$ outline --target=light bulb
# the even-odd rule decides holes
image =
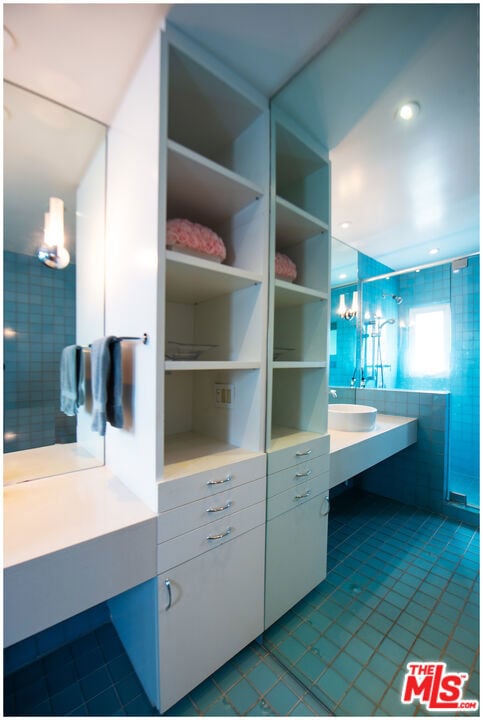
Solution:
[[[338,310],[338,314],[342,316],[345,314],[346,310],[345,299],[345,295],[341,293],[340,300]]]
[[[420,110],[420,106],[418,102],[414,101],[410,101],[400,106],[397,112],[397,116],[404,121],[408,121],[413,119],[418,114]]]

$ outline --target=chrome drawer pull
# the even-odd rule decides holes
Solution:
[[[298,451],[296,452],[296,456],[299,457],[310,455],[312,452],[312,450],[308,449],[309,450],[302,451]]]
[[[209,486],[222,484],[231,480],[232,480],[232,475],[228,474],[226,477],[218,480],[210,480],[205,483]]]
[[[325,496],[324,500],[327,504],[327,510],[324,514],[323,512],[323,516],[327,516],[328,515],[330,511],[330,507],[329,496]]]
[[[311,491],[309,488],[305,493],[297,495],[295,495],[294,499],[299,500],[299,499],[303,499],[309,496],[311,492]]]
[[[168,603],[166,607],[165,606],[165,610],[169,610],[171,608],[172,602],[172,596],[171,583],[170,581],[167,577],[164,582],[167,589],[168,595]]]
[[[312,474],[312,470],[310,468],[308,471],[296,473],[296,477],[298,478],[311,476],[310,475]]]
[[[205,511],[209,513],[214,513],[222,511],[228,509],[231,505],[231,501],[228,501],[225,505],[214,507],[209,508]]]
[[[232,529],[231,527],[228,527],[225,532],[222,532],[218,534],[214,534],[207,536],[206,540],[218,540],[223,538],[230,534]]]

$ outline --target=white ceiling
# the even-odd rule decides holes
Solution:
[[[166,4],[104,4],[78,3],[40,4],[6,3],[3,7],[4,23],[13,37],[13,41],[4,38],[4,78],[56,101],[102,122],[109,124],[150,39],[160,26],[170,6]]]
[[[479,247],[479,22],[477,5],[415,5],[374,6],[369,8],[323,53],[283,90],[276,101],[329,148],[332,165],[332,233],[339,238],[396,270],[477,251]],[[407,100],[418,100],[422,111],[411,124],[395,119],[396,109]],[[344,220],[353,223],[347,230],[339,227]],[[439,248],[438,255],[428,255],[431,248]]]
[[[210,51],[266,96],[271,97],[310,60],[336,36],[364,7],[358,4],[330,4],[326,3],[298,4],[231,3],[201,4],[180,3],[172,5],[168,17],[169,21]]]
[[[332,215],[334,235],[396,269],[429,261],[427,251],[437,237],[443,258],[478,250],[478,55],[478,5],[426,5],[256,4],[65,4],[5,4],[4,21],[15,39],[4,46],[4,77],[108,124],[148,41],[167,15],[172,21],[268,96],[287,82],[293,74],[329,42],[327,50],[282,92],[280,99],[331,148],[333,183]],[[422,111],[413,127],[402,127],[392,119],[399,99],[418,98]],[[342,220],[353,221],[344,235],[337,225]]]

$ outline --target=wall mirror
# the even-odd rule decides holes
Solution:
[[[331,243],[331,311],[330,334],[330,360],[329,383],[332,387],[355,386],[357,379],[357,369],[360,365],[358,355],[360,346],[358,328],[358,322],[360,302],[358,279],[358,251],[332,236]]]
[[[104,439],[91,431],[90,412],[88,345],[94,339],[104,334],[104,241],[106,126],[15,85],[4,82],[4,485],[101,465],[104,461]],[[63,348],[78,344],[85,360],[85,397],[76,414],[67,415],[60,411],[60,361]],[[45,227],[51,198],[58,198],[63,204],[65,250],[69,253],[69,263],[60,269],[50,267],[39,260],[38,251],[45,242]]]

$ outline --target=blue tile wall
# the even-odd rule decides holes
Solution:
[[[330,387],[331,389],[335,390],[337,396],[334,398],[329,396],[329,403],[350,403],[352,404],[356,402],[356,388],[341,387],[331,384]]]
[[[365,255],[364,253],[358,252],[358,276],[360,280],[378,276],[388,272],[393,272],[393,269],[369,256]]]
[[[451,488],[451,479],[449,475],[450,459],[450,411],[452,398],[449,392],[412,391],[373,389],[358,389],[356,391],[356,403],[376,406],[379,412],[384,414],[418,418],[418,442],[411,446],[364,472],[357,478],[357,482],[364,490],[460,520],[474,526],[479,525],[479,514],[465,508],[458,508],[447,502],[447,487]]]
[[[362,332],[361,363],[364,368],[366,387],[393,388],[398,387],[398,334],[399,330],[398,313],[399,306],[392,297],[399,295],[399,280],[397,276],[376,281],[362,283],[361,296],[361,312]],[[367,323],[366,318],[368,314],[371,321],[377,313],[385,320],[390,319],[396,321],[392,324],[387,324],[382,327],[380,338],[372,337],[374,326]]]
[[[75,420],[59,412],[59,371],[60,355],[63,347],[75,342],[75,266],[71,264],[63,271],[55,271],[40,263],[36,257],[4,251],[4,327],[14,330],[16,335],[4,339],[4,373],[4,431],[6,435],[4,446],[6,452],[60,443],[75,441]]]
[[[399,353],[401,360],[398,375],[397,387],[412,389],[449,390],[451,397],[450,407],[449,462],[448,490],[466,495],[469,506],[479,506],[479,425],[480,409],[479,394],[480,318],[479,255],[468,257],[468,266],[453,274],[450,263],[409,274],[401,275],[399,291],[405,302],[400,306],[400,318],[406,322],[409,307],[434,303],[451,303],[451,367],[449,376],[442,378],[413,378],[408,375],[404,347],[401,343]]]
[[[361,282],[361,320],[368,311],[371,316],[379,310],[384,318],[394,318],[396,322],[382,329],[381,341],[384,387],[391,390],[436,391],[447,391],[451,394],[448,407],[449,429],[446,439],[448,450],[448,475],[447,492],[456,492],[466,496],[468,507],[479,508],[479,457],[480,411],[479,364],[480,342],[479,322],[480,318],[479,254],[468,258],[468,266],[453,274],[451,263],[444,264],[370,282]],[[409,311],[412,307],[430,305],[434,303],[449,303],[451,308],[451,369],[447,377],[410,377],[408,363],[408,339]],[[349,340],[348,349],[344,346],[346,338],[338,324],[338,355],[331,359],[330,385],[349,385],[353,370],[349,368],[352,363],[354,340]],[[367,389],[382,386],[380,368],[376,380],[371,366],[374,341],[369,335],[372,327],[368,326],[366,339],[359,350],[362,362],[366,356]],[[363,256],[360,263],[368,274],[374,266],[369,258]],[[333,308],[337,306],[339,292],[334,290],[332,294]],[[396,305],[392,295],[403,297],[403,302]],[[375,272],[381,274],[381,266]]]
[[[468,504],[479,506],[479,492],[480,386],[479,382],[480,376],[480,275],[479,256],[469,257],[467,268],[451,274],[452,346],[452,362],[450,382],[451,401],[450,418],[449,463],[450,490],[467,495]]]
[[[367,404],[376,407],[380,413],[418,418],[418,442],[361,474],[361,482],[363,489],[412,505],[436,512],[443,512],[444,508],[447,465],[447,439],[449,423],[449,394],[445,392],[388,391],[379,389],[365,390],[359,388],[356,392],[357,404]]]
[[[89,633],[109,621],[110,617],[107,603],[102,603],[68,619],[4,649],[4,675],[10,674],[61,647]]]

